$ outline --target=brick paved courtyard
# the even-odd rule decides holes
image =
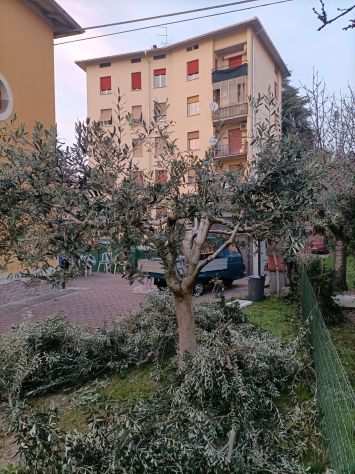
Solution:
[[[100,327],[109,324],[139,307],[145,296],[134,292],[133,287],[125,280],[120,277],[109,274],[98,273],[86,278],[82,278],[71,281],[65,290],[51,289],[45,284],[28,285],[21,281],[14,281],[0,285],[0,332],[6,332],[23,320],[29,320],[42,319],[55,314],[61,314],[74,323],[92,328]]]
[[[128,281],[116,275],[101,273],[96,273],[88,278],[80,278],[70,282],[65,290],[52,289],[43,282],[27,283],[20,281],[11,281],[0,283],[0,332],[4,333],[24,320],[31,320],[42,319],[59,313],[75,324],[93,329],[107,325],[111,325],[113,321],[118,321],[139,307],[146,295],[142,292],[137,292],[137,284],[130,285]],[[238,281],[234,288],[225,292],[226,297],[238,297],[245,298],[247,293],[246,283],[244,279]],[[199,302],[211,301],[214,297],[210,292],[195,300]]]

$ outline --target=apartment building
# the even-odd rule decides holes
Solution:
[[[253,19],[233,25],[163,47],[110,56],[78,61],[77,65],[87,73],[87,100],[88,116],[108,127],[113,125],[118,88],[123,99],[125,111],[132,114],[133,122],[139,123],[142,119],[149,121],[156,114],[175,122],[174,135],[181,150],[188,149],[202,155],[209,146],[218,140],[215,149],[215,159],[227,170],[237,170],[246,163],[250,149],[248,138],[252,133],[255,119],[247,98],[270,91],[281,101],[282,79],[290,73],[258,18]],[[134,137],[134,130],[126,128],[126,139],[133,141],[137,165],[142,169],[155,171],[157,180],[165,180],[164,170],[156,169],[159,144],[146,150]]]
[[[27,129],[31,131],[37,121],[42,122],[46,127],[55,126],[54,54],[53,39],[76,34],[82,31],[80,25],[54,0],[0,0],[0,126],[12,119],[16,113],[19,123],[24,123]]]

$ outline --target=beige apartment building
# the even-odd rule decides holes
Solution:
[[[54,0],[0,0],[0,127],[16,115],[19,123],[25,124],[27,130],[31,131],[37,121],[43,123],[47,128],[55,125],[54,53],[53,39],[76,34],[82,31],[80,25]]]
[[[289,74],[287,67],[258,19],[254,18],[245,22],[233,25],[163,47],[97,58],[76,62],[87,74],[87,100],[88,116],[110,128],[115,118],[115,108],[118,88],[122,97],[125,111],[131,113],[134,122],[138,123],[143,119],[149,122],[158,110],[162,119],[166,118],[175,122],[174,133],[181,150],[191,150],[202,155],[214,141],[214,136],[218,140],[215,150],[215,159],[227,170],[236,170],[244,165],[250,153],[250,142],[255,120],[247,99],[270,91],[281,101],[282,78]],[[127,142],[132,140],[135,147],[134,155],[140,169],[155,171],[157,181],[166,178],[163,170],[156,169],[156,150],[144,148],[134,137],[134,128],[125,130]]]

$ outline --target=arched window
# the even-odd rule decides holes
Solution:
[[[0,75],[0,121],[8,119],[12,113],[13,109],[13,98],[11,90],[9,85],[7,81],[1,73]]]

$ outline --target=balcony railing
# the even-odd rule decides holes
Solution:
[[[241,104],[230,105],[232,106],[222,107],[217,110],[218,111],[213,112],[213,120],[216,121],[224,120],[232,118],[240,117],[245,116],[248,114],[248,104],[246,103],[239,103]]]
[[[223,68],[218,68],[212,71],[212,81],[213,83],[231,79],[248,75],[248,64],[246,63],[234,68]]]
[[[231,156],[237,156],[242,155],[246,153],[246,149],[244,145],[243,145],[238,149],[237,149],[229,144],[219,144],[216,146],[215,153],[215,158],[223,158]]]

